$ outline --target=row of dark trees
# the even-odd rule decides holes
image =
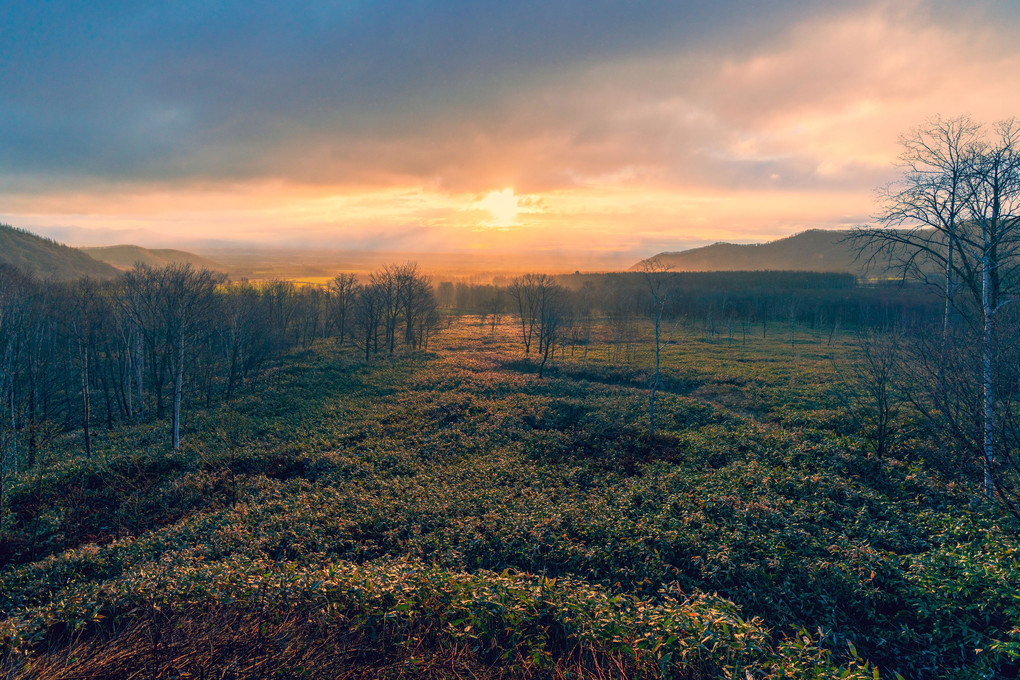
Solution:
[[[556,276],[531,274],[511,280],[507,286],[457,283],[439,287],[439,299],[450,311],[478,315],[493,324],[508,313],[520,318],[520,294],[541,279],[543,288],[556,285],[564,319],[560,324],[560,334],[567,343],[583,344],[590,333],[592,318],[601,321],[611,330],[613,345],[629,342],[640,319],[684,319],[687,327],[701,326],[710,337],[724,329],[757,327],[758,334],[767,333],[773,325],[795,323],[819,331],[864,327],[879,328],[922,325],[939,312],[939,297],[920,283],[904,282],[859,283],[852,274],[766,271],[756,272],[661,272],[655,273],[657,296],[651,292],[645,272],[564,275]],[[526,350],[530,353],[528,338],[522,337]]]
[[[126,422],[169,419],[173,449],[181,447],[181,413],[189,404],[206,405],[227,402],[257,381],[287,350],[327,337],[356,342],[367,354],[425,347],[439,321],[429,280],[412,264],[383,267],[363,284],[352,274],[340,274],[326,287],[300,286],[284,281],[227,283],[223,275],[183,264],[156,268],[137,266],[111,282],[85,278],[72,282],[39,281],[11,266],[0,266],[0,494],[6,474],[35,465],[40,447],[64,432],[82,430],[86,455],[92,455],[94,428]]]
[[[554,348],[581,345],[586,356],[596,323],[606,332],[609,345],[618,347],[647,343],[646,322],[651,324],[654,362],[649,381],[648,436],[655,438],[656,395],[661,383],[661,353],[682,324],[686,331],[699,322],[707,329],[724,320],[732,330],[735,321],[740,323],[746,338],[748,323],[760,323],[764,335],[770,322],[782,322],[791,334],[798,323],[828,330],[829,342],[841,323],[859,333],[887,332],[909,328],[920,334],[938,311],[937,298],[920,285],[858,285],[853,275],[800,272],[739,272],[675,273],[663,262],[654,258],[645,262],[641,273],[557,276],[530,273],[513,278],[505,287],[459,285],[450,289],[459,304],[474,304],[475,311],[495,325],[504,310],[517,322],[519,337],[526,355],[537,354],[540,378]]]

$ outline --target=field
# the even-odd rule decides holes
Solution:
[[[933,452],[912,447],[909,416],[898,423],[890,455],[880,460],[848,414],[837,366],[855,360],[850,336],[775,326],[714,336],[682,325],[666,350],[656,438],[646,434],[650,341],[613,348],[597,328],[591,346],[558,351],[542,379],[521,349],[509,318],[494,329],[473,317],[459,317],[425,351],[363,361],[357,349],[325,340],[292,354],[251,392],[227,406],[189,414],[181,452],[167,451],[166,423],[122,426],[96,436],[93,459],[67,453],[81,448],[74,436],[58,442],[37,472],[19,477],[3,503],[0,557],[0,670],[16,678],[350,677],[755,678],[1012,678],[1020,668],[1020,543],[1016,524],[984,505],[967,477]]]

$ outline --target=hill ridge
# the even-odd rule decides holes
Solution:
[[[108,264],[95,259],[81,250],[35,234],[27,230],[4,223],[0,223],[0,262],[13,266],[37,277],[58,280],[71,280],[87,276],[103,279],[112,279],[119,272]]]
[[[856,249],[845,240],[851,232],[847,229],[829,230],[815,228],[770,241],[758,243],[742,244],[719,241],[710,245],[678,251],[665,251],[632,265],[631,271],[640,270],[645,263],[654,258],[671,266],[675,271],[716,271],[771,270],[838,272],[863,274],[863,267],[858,258]]]
[[[149,266],[160,267],[172,264],[190,264],[197,268],[204,267],[208,269],[221,270],[225,269],[224,265],[191,252],[177,249],[165,248],[148,248],[131,244],[119,244],[108,246],[93,246],[79,248],[93,258],[106,263],[117,269],[124,270],[129,269],[139,262]]]

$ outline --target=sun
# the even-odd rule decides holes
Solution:
[[[476,207],[490,213],[493,219],[485,221],[485,225],[492,227],[510,227],[518,224],[517,218],[520,211],[517,197],[514,192],[513,188],[505,188],[498,191],[492,191],[476,203]]]

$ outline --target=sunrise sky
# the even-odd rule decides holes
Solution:
[[[0,9],[0,220],[73,244],[202,245],[216,240],[284,246],[419,251],[554,251],[644,255],[718,240],[761,241],[813,228],[866,223],[877,210],[873,189],[893,178],[898,136],[932,116],[967,114],[984,121],[1020,114],[1020,3],[1015,0],[857,2],[676,0],[314,2],[5,0]]]

